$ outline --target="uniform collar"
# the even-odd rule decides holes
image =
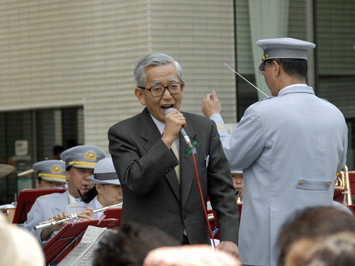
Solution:
[[[294,84],[292,85],[286,86],[286,87],[279,91],[278,97],[281,96],[291,93],[305,93],[314,94],[313,88],[305,84]]]

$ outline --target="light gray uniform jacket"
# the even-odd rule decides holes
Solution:
[[[245,188],[239,236],[239,242],[240,258],[243,264],[256,265],[276,265],[278,253],[274,246],[281,226],[290,214],[297,209],[312,205],[332,205],[333,191],[336,172],[345,165],[347,149],[347,127],[342,113],[333,105],[326,101],[315,96],[312,88],[300,84],[287,87],[280,91],[278,97],[269,98],[261,101],[249,107],[242,118],[236,129],[231,135],[225,130],[222,118],[216,114],[211,117],[217,124],[224,150],[232,169],[243,169],[245,184]]]
[[[66,210],[67,205],[69,204],[69,200],[68,191],[62,193],[54,193],[42,196],[37,198],[31,209],[27,215],[27,220],[24,224],[24,229],[32,233],[34,230],[34,226],[38,225],[41,222],[47,221],[51,217],[60,213]],[[43,247],[48,241],[40,241],[40,234],[43,229],[39,229],[36,233],[37,238],[40,242]],[[53,234],[51,237],[55,236]]]

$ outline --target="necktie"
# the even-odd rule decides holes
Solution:
[[[175,144],[174,142],[171,147],[172,150],[179,161],[180,161],[179,156],[179,152],[176,145]],[[180,182],[180,164],[178,164],[175,168],[176,173],[178,180],[179,184]]]

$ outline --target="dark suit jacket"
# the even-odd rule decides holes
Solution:
[[[144,109],[140,114],[118,123],[110,128],[108,133],[109,141],[109,149],[122,186],[124,199],[122,215],[122,223],[130,221],[153,225],[174,236],[177,240],[181,241],[185,227],[191,244],[204,243],[209,244],[208,228],[203,210],[195,172],[194,164],[192,155],[186,153],[188,147],[180,136],[180,172],[181,184],[179,184],[174,169],[178,161],[172,150],[168,149],[161,139],[161,135],[150,115],[148,110]],[[237,243],[239,226],[238,221],[239,217],[237,205],[235,201],[235,191],[232,181],[229,164],[224,154],[214,122],[201,116],[188,113],[184,113],[186,120],[186,131],[192,142],[197,141],[196,147],[196,159],[201,186],[205,204],[209,196],[213,208],[216,212],[220,229],[220,240],[229,240]]]

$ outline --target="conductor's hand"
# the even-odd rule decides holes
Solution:
[[[93,213],[93,209],[91,208],[87,208],[83,211],[78,213],[78,219],[79,217],[81,221],[93,220],[95,219]]]
[[[186,123],[186,120],[183,114],[176,109],[175,109],[169,113],[165,116],[165,128],[164,133],[162,137],[162,140],[166,145],[170,150],[172,144],[176,138],[178,138],[181,127],[185,127]]]
[[[216,92],[213,90],[212,92],[208,94],[203,98],[202,105],[202,110],[204,115],[208,118],[212,115],[216,113],[221,113],[222,109],[221,105],[217,96]]]
[[[63,228],[67,223],[67,221],[63,221],[65,222],[60,223],[44,228],[43,229],[41,233],[40,237],[42,241],[48,240],[52,233],[52,232],[57,231]],[[68,213],[64,212],[57,215],[50,217],[49,220],[60,220],[66,217]]]
[[[239,250],[237,246],[234,242],[230,241],[221,241],[219,245],[216,248],[220,250],[222,250],[238,258],[239,258]]]

